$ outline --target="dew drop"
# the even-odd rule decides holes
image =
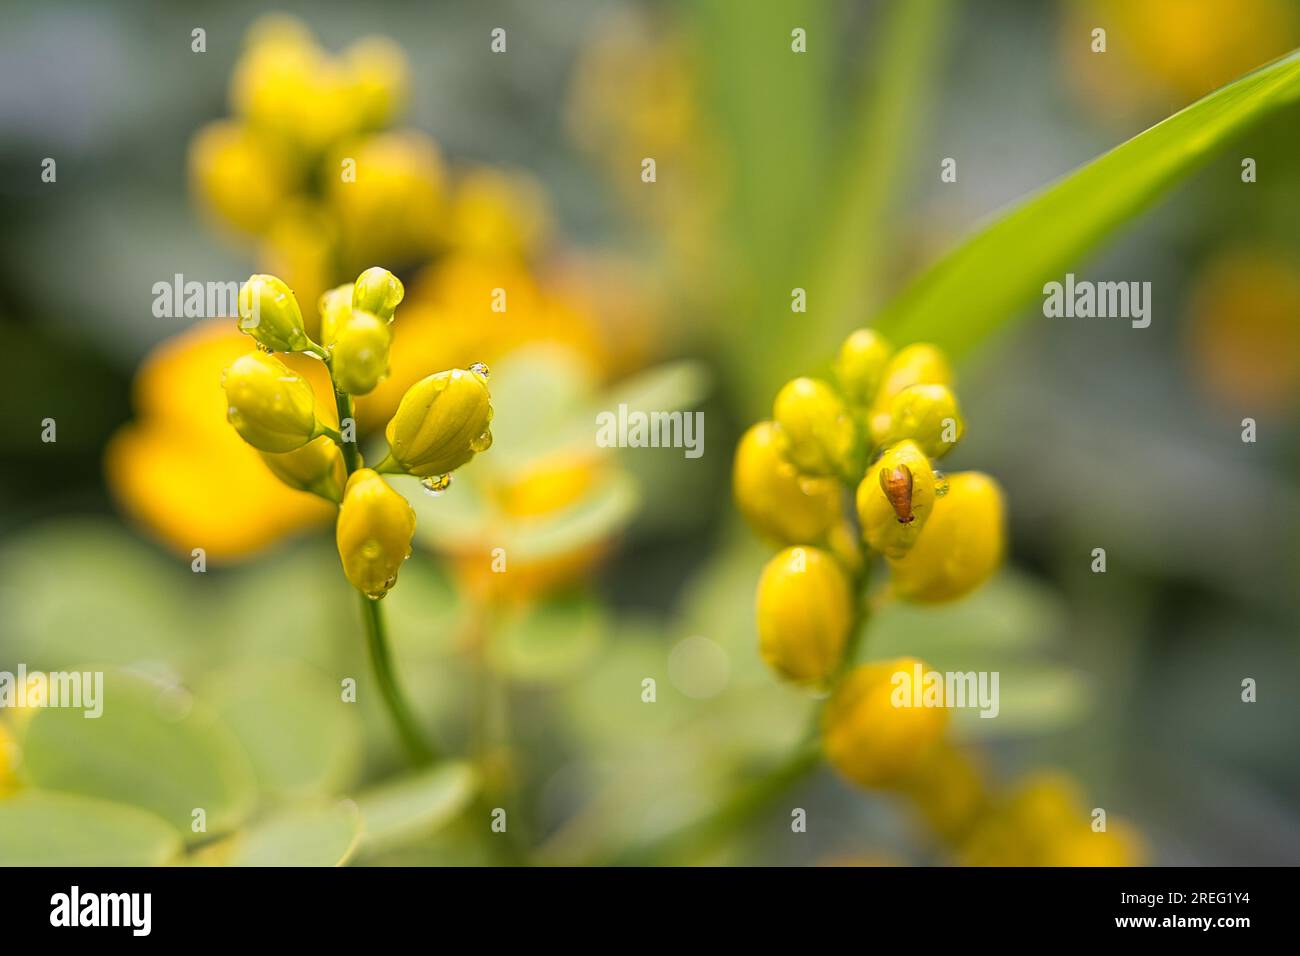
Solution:
[[[448,489],[451,484],[453,475],[449,474],[441,474],[421,479],[420,483],[427,494],[436,497],[441,496]]]
[[[936,497],[943,497],[949,492],[949,484],[945,474],[937,469],[933,471],[935,483],[934,493]]]
[[[485,380],[487,380],[490,376],[490,369],[485,363],[477,362],[470,365],[469,371],[473,372]]]
[[[480,436],[470,441],[470,449],[476,453],[480,453],[490,449],[493,443],[493,437],[490,430],[485,430]]]
[[[270,347],[260,342],[256,342],[256,349],[260,352],[267,354],[273,354],[274,350]]]

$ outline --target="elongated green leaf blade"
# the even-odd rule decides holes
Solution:
[[[1296,51],[1221,88],[1049,186],[1001,216],[927,271],[881,313],[875,325],[895,342],[931,341],[959,356],[1014,318],[1020,309],[1042,291],[1044,283],[1060,276],[1117,228],[1152,204],[1156,199],[1254,123],[1300,97],[1300,51]]]

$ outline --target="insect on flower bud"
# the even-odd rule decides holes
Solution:
[[[885,367],[878,392],[870,410],[869,423],[872,438],[878,443],[882,443],[890,428],[890,413],[894,397],[906,388],[919,384],[929,384],[954,385],[954,378],[950,365],[941,350],[929,343],[917,343],[904,348],[894,355]]]
[[[337,332],[352,314],[352,297],[354,288],[353,284],[344,284],[329,290],[321,295],[318,306],[320,317],[320,326],[321,344],[328,349],[333,345]]]
[[[760,654],[767,664],[784,676],[798,683],[816,683],[830,677],[842,659],[853,617],[851,589],[847,577],[829,553],[813,547],[792,547],[779,552],[766,565],[759,580],[756,604]]]
[[[823,748],[828,761],[846,778],[867,788],[888,785],[904,780],[942,740],[949,716],[940,692],[938,700],[927,700],[922,688],[913,686],[918,676],[928,671],[918,660],[906,658],[870,663],[855,668],[844,677],[826,705],[823,717]]]
[[[903,441],[891,447],[869,467],[856,492],[856,507],[864,539],[872,549],[890,557],[900,558],[914,546],[934,507],[936,484],[933,470],[927,457],[915,442]]]
[[[263,348],[268,351],[291,352],[304,351],[312,346],[306,333],[300,309],[294,294],[282,280],[270,275],[254,274],[241,288],[238,299],[239,319],[238,328],[248,334]]]
[[[323,432],[315,414],[314,394],[309,383],[274,357],[260,352],[252,352],[237,359],[223,373],[222,382],[228,401],[227,419],[245,440],[260,451],[279,453],[293,451]]]
[[[404,497],[393,489],[373,470],[363,468],[353,473],[347,483],[336,527],[336,542],[346,576],[352,585],[372,599],[381,598],[395,585],[402,564],[410,554],[416,520],[414,512]]]
[[[490,447],[492,439],[490,428],[493,414],[485,372],[476,370],[453,369],[428,376],[407,390],[385,431],[390,447],[389,461],[380,466],[385,469],[390,462],[406,472],[423,478],[447,474],[469,461],[476,454]]]
[[[869,407],[875,397],[892,349],[887,341],[877,333],[868,329],[858,329],[849,335],[842,344],[834,362],[835,377],[841,389],[851,404],[860,407]]]
[[[774,404],[774,417],[779,451],[785,459],[806,475],[856,477],[860,472],[862,448],[857,425],[844,402],[826,382],[801,376],[790,381],[778,392]]]
[[[947,476],[948,492],[934,503],[933,512],[923,534],[906,554],[891,561],[895,594],[906,600],[923,603],[938,603],[959,598],[984,582],[1000,564],[1005,546],[1004,506],[1002,490],[992,478],[976,471]]]
[[[346,474],[345,464],[340,449],[329,436],[321,435],[297,449],[283,453],[259,452],[262,458],[273,473],[291,488],[312,493],[336,503],[341,500]]]
[[[834,479],[803,476],[777,452],[774,424],[770,422],[758,422],[747,431],[737,446],[733,472],[733,492],[739,510],[758,533],[781,544],[818,543],[843,519],[840,487]]]
[[[364,395],[373,390],[389,371],[389,352],[392,336],[389,324],[368,312],[359,310],[354,307],[345,321],[335,329],[331,352],[332,369],[336,386],[350,395]]]
[[[352,309],[368,312],[387,322],[391,322],[397,307],[404,298],[404,287],[400,280],[388,270],[376,266],[365,270],[357,279],[354,285],[352,300]]]
[[[909,439],[915,441],[924,453],[931,458],[939,458],[951,451],[964,433],[964,423],[954,393],[946,385],[913,385],[900,391],[891,402],[889,429],[883,443],[890,445]]]

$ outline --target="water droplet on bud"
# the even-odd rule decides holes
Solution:
[[[420,483],[427,494],[436,497],[441,496],[449,487],[452,481],[453,476],[450,474],[441,474],[421,479]]]
[[[469,366],[469,371],[473,372],[486,380],[490,377],[490,369],[485,363],[477,362]]]

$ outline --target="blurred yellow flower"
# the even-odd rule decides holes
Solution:
[[[187,558],[194,548],[204,548],[209,560],[226,561],[242,559],[290,532],[328,520],[334,508],[314,496],[289,489],[274,476],[259,456],[226,422],[227,404],[220,383],[222,370],[249,351],[249,341],[227,318],[203,322],[158,347],[142,364],[135,383],[136,419],[119,429],[107,446],[105,464],[109,486],[122,508],[168,547]],[[321,419],[336,427],[337,418],[323,367],[311,360],[284,355],[286,363],[312,382]]]
[[[1222,254],[1198,275],[1190,296],[1190,321],[1185,327],[1193,362],[1194,381],[1219,402],[1233,410],[1254,417],[1295,408],[1300,391],[1300,257],[1265,250],[1241,249]]]
[[[0,718],[0,798],[17,788],[17,768],[19,760],[19,752],[17,744],[5,721]]]

